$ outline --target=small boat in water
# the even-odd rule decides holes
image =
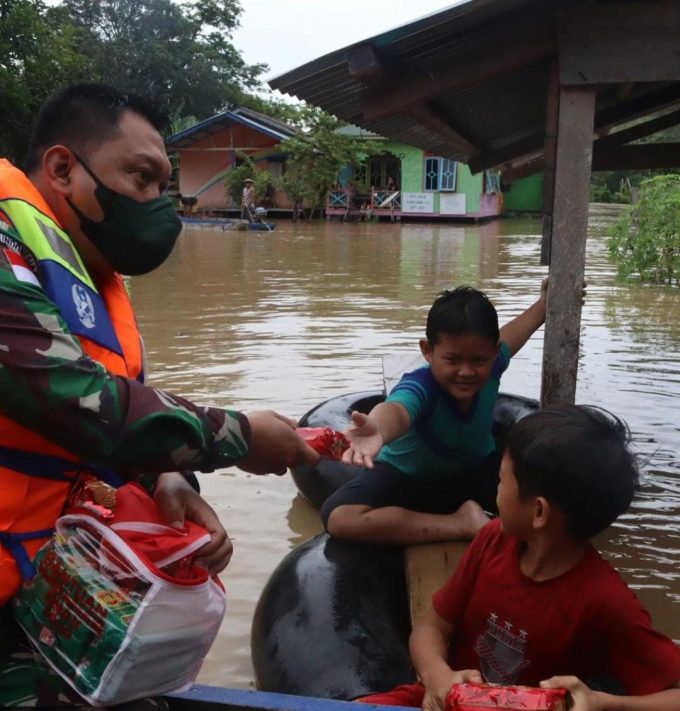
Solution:
[[[398,547],[373,546],[334,539],[325,534],[320,534],[287,554],[272,574],[261,595],[255,610],[251,635],[251,650],[257,688],[263,691],[335,699],[352,699],[416,680],[407,649],[411,611],[407,591],[403,550]],[[291,470],[293,479],[301,494],[316,508],[332,493],[362,469],[323,457],[318,466],[298,465]],[[385,398],[385,391],[368,391],[349,394],[327,400],[311,410],[300,421],[300,426],[311,427],[329,426],[336,430],[347,429],[353,409],[366,413]],[[538,408],[538,401],[518,396],[499,394],[494,415],[493,433],[500,448],[513,422]]]
[[[229,231],[233,230],[238,231],[246,230],[253,231],[272,231],[276,228],[276,223],[263,221],[258,221],[250,222],[246,220],[214,217],[198,217],[180,216],[181,223],[193,226],[205,226],[218,227],[225,231]]]

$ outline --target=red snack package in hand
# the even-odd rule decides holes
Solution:
[[[478,711],[482,709],[496,709],[500,711],[567,711],[567,691],[563,689],[546,689],[522,686],[505,686],[486,684],[461,683],[452,685],[446,700],[446,711]]]
[[[295,430],[306,443],[321,455],[330,457],[337,460],[340,460],[344,451],[349,447],[349,442],[342,433],[334,430],[330,427],[302,427]]]

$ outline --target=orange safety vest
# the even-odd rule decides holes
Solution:
[[[143,353],[138,327],[126,288],[120,275],[114,273],[102,283],[94,284],[71,241],[42,196],[24,174],[5,160],[0,160],[0,220],[3,212],[16,228],[22,245],[29,250],[37,265],[36,276],[52,302],[56,304],[73,334],[77,336],[85,353],[113,374],[141,380],[143,376]],[[31,560],[51,534],[56,520],[61,513],[72,485],[85,470],[103,475],[78,456],[4,415],[0,398],[0,607],[6,603],[17,590],[23,578],[32,576]],[[8,246],[0,241],[0,249]]]

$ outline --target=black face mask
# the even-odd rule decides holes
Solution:
[[[82,231],[105,258],[114,270],[125,275],[141,275],[152,271],[162,264],[169,256],[181,231],[182,225],[170,197],[163,196],[144,202],[138,202],[104,185],[82,159],[74,153],[77,159],[96,183],[94,194],[104,214],[103,222],[96,222],[89,218],[69,199],[69,205],[80,219]]]

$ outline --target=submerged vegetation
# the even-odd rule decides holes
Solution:
[[[624,277],[637,276],[643,281],[680,286],[680,174],[670,174],[657,176],[640,182],[639,200],[625,211],[617,223],[610,229],[609,250],[618,267],[619,274]]]

